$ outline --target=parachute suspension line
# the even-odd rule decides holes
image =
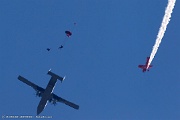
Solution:
[[[73,24],[73,27],[70,29],[65,31],[65,36],[63,40],[61,40],[59,45],[58,48],[58,49],[62,50],[60,49],[64,48],[65,45],[72,35],[76,25],[75,21]],[[45,50],[50,51],[51,51],[51,48],[49,47]]]
[[[65,44],[66,44],[68,39],[67,40],[67,36],[65,36],[62,42],[58,47],[58,49],[60,49],[64,48]]]
[[[71,28],[66,30],[65,33],[66,35],[64,39],[58,48],[59,49],[63,48],[72,35],[74,34],[75,28],[77,24],[78,23],[74,22],[72,27]]]

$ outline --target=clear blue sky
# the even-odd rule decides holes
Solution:
[[[35,91],[17,79],[19,74],[38,85],[45,88],[50,78],[46,73],[51,68],[54,73],[62,76],[66,75],[66,80],[62,83],[58,81],[54,90],[54,93],[61,97],[80,105],[80,110],[73,109],[63,104],[59,103],[55,106],[48,104],[41,115],[51,116],[55,119],[68,120],[180,120],[180,114],[180,57],[179,40],[180,36],[179,32],[180,26],[179,1],[177,1],[172,17],[159,49],[152,63],[153,67],[149,72],[144,73],[138,68],[138,64],[144,64],[146,57],[150,55],[153,46],[161,23],[168,0],[134,0],[130,1],[126,0],[32,0],[0,0],[0,42],[1,55],[0,80],[1,78],[0,91],[1,96],[0,105],[0,115],[36,115],[36,111],[40,98],[34,96]],[[73,30],[73,35],[68,40],[64,33],[65,30]],[[56,48],[65,40],[67,41],[62,51]],[[48,47],[53,48],[49,52],[45,49]],[[76,22],[76,27],[72,24]]]

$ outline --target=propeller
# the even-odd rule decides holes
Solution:
[[[48,100],[50,104],[52,102],[52,98]]]
[[[36,92],[36,97],[41,97],[41,92],[39,91]]]
[[[57,106],[57,100],[53,99],[48,100],[55,106],[56,104]]]
[[[55,106],[57,104],[56,100],[55,102],[54,100],[52,104]]]

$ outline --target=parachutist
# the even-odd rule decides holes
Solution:
[[[63,48],[63,45],[62,45],[58,48],[61,49]]]
[[[69,37],[73,34],[69,31],[65,31],[66,35]]]

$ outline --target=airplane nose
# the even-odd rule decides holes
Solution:
[[[43,107],[40,105],[39,107],[38,105],[37,111],[37,115],[38,115],[43,111]]]
[[[39,115],[42,111],[43,110],[37,109],[37,115]]]

